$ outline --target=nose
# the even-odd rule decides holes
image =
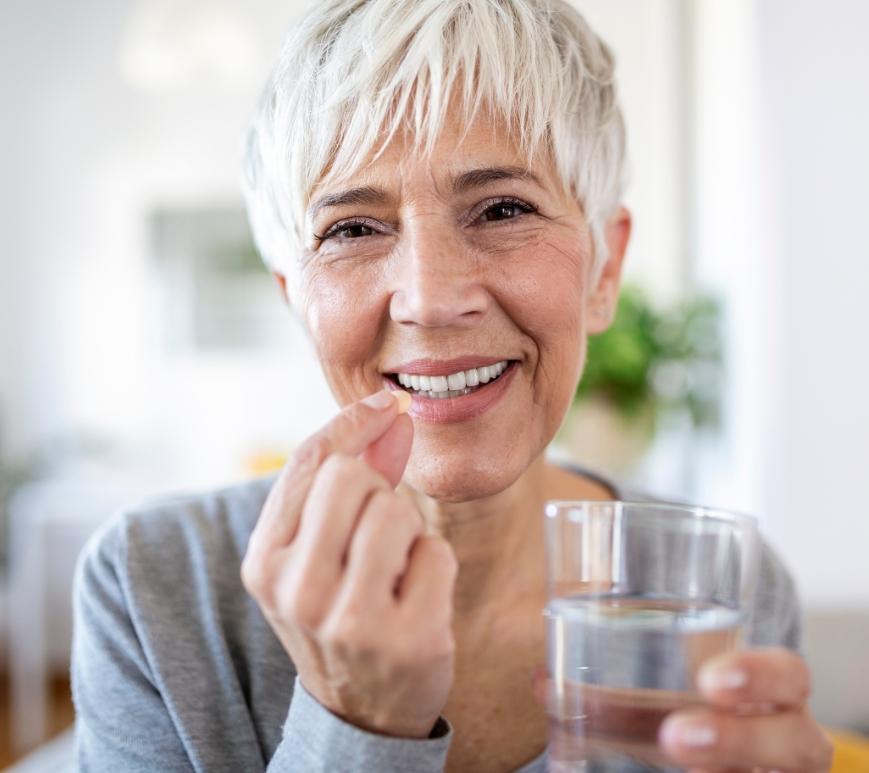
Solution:
[[[390,303],[390,317],[397,322],[417,324],[424,327],[471,326],[482,319],[489,303],[489,296],[482,281],[480,263],[471,250],[441,225],[416,221],[409,224],[404,232],[405,242],[397,254],[398,267],[395,284]]]

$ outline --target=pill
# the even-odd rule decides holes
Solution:
[[[394,390],[392,393],[395,397],[398,403],[399,409],[399,414],[405,413],[410,409],[412,402],[412,397],[408,392],[401,390]]]

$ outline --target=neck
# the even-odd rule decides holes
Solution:
[[[442,503],[416,491],[409,492],[426,521],[428,532],[440,534],[451,543],[460,566],[454,597],[454,623],[457,630],[473,631],[486,629],[495,616],[519,609],[523,601],[531,602],[536,610],[545,590],[545,564],[542,517],[544,502],[551,498],[608,498],[610,494],[602,486],[569,473],[547,462],[542,453],[511,486],[491,496],[460,503]]]

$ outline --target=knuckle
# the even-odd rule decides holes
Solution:
[[[275,564],[264,559],[258,555],[246,555],[242,562],[240,572],[242,584],[257,603],[261,610],[268,616],[273,616],[280,610],[281,600],[281,586],[277,580],[278,572]]]
[[[364,524],[367,531],[375,533],[388,528],[393,521],[394,514],[390,505],[388,497],[384,493],[378,492],[371,499],[363,515]]]
[[[333,616],[323,628],[321,632],[321,638],[324,643],[340,651],[348,651],[363,652],[373,649],[369,637],[365,623],[365,617],[352,607],[345,607],[340,614]]]
[[[240,574],[243,586],[252,595],[258,598],[264,596],[269,586],[268,580],[268,576],[262,561],[256,560],[249,552],[242,561],[240,569]]]
[[[342,487],[346,486],[355,481],[366,481],[372,485],[380,481],[379,475],[360,459],[342,452],[335,451],[327,455],[323,461],[317,473],[317,480],[326,483],[330,487],[340,491]]]
[[[410,512],[406,503],[393,491],[387,488],[382,488],[375,491],[369,500],[363,517],[367,527],[376,532],[398,528],[407,533],[410,538],[416,537],[421,530],[420,519]]]
[[[294,470],[309,469],[315,469],[319,467],[327,457],[330,451],[330,445],[327,439],[323,435],[318,433],[306,439],[297,449],[291,458],[291,465]]]
[[[332,452],[325,457],[320,466],[317,475],[318,481],[326,481],[332,485],[339,485],[357,472],[355,464],[356,460],[340,452]]]
[[[278,594],[277,603],[281,618],[287,623],[307,631],[316,630],[322,620],[322,606],[316,594],[303,592],[298,583],[290,581],[283,584]]]
[[[378,413],[374,409],[362,402],[355,402],[347,408],[342,416],[342,430],[347,429],[353,432],[358,432],[365,428],[370,422],[372,417]]]
[[[327,427],[326,431],[331,438],[335,438],[339,436],[356,436],[363,432],[370,420],[370,408],[360,403],[356,403],[349,406]]]

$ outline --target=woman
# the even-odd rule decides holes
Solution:
[[[264,96],[248,147],[246,191],[254,233],[264,257],[313,340],[341,413],[297,451],[277,479],[157,504],[126,514],[93,541],[77,575],[74,679],[80,764],[84,770],[190,770],[543,771],[548,723],[533,694],[532,672],[544,660],[542,506],[546,498],[625,498],[612,483],[548,463],[544,452],[566,413],[583,368],[587,336],[605,330],[614,312],[631,217],[619,204],[624,141],[609,52],[574,10],[559,0],[331,0],[317,4],[290,38]],[[829,766],[829,745],[806,709],[807,670],[797,655],[798,615],[790,579],[767,551],[750,642],[781,647],[749,650],[708,663],[701,680],[708,708],[671,716],[661,731],[661,748],[681,767],[821,770]],[[762,712],[720,711],[738,704],[765,706]]]

